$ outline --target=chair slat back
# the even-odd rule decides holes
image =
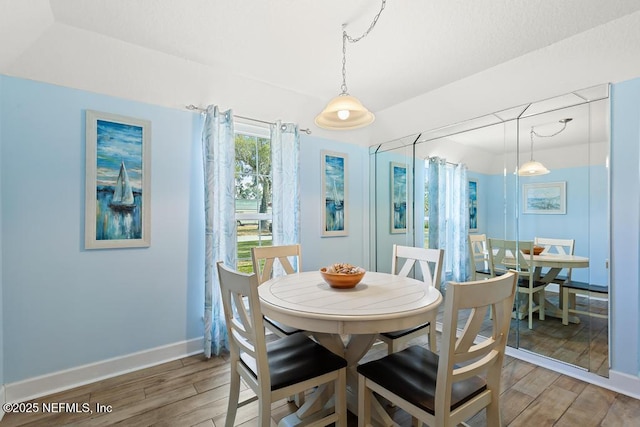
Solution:
[[[449,282],[447,286],[443,322],[443,331],[436,385],[435,408],[445,408],[451,405],[451,390],[454,383],[475,375],[485,376],[487,383],[492,387],[499,385],[501,371],[510,324],[512,308],[516,292],[517,272],[512,270],[500,276],[488,279],[468,282]],[[482,323],[486,318],[490,308],[492,312],[492,328],[490,336],[485,339],[479,336]],[[464,311],[469,313],[469,317],[461,332],[458,337],[458,321]],[[487,335],[484,330],[481,335]],[[477,339],[479,344],[473,344]]]
[[[570,255],[574,255],[574,251],[575,239],[560,239],[550,238],[534,237],[534,245],[544,247],[542,254],[551,254]]]
[[[260,284],[273,277],[284,274],[291,274],[300,271],[301,267],[301,248],[298,243],[293,245],[271,246],[256,247],[252,248],[252,258],[253,268],[258,277],[258,283]],[[283,271],[277,271],[280,267]]]
[[[475,281],[477,270],[488,271],[489,269],[489,256],[487,246],[487,241],[486,234],[469,234],[468,239],[470,256],[471,272],[471,276]]]
[[[574,255],[575,239],[562,239],[538,237],[534,237],[534,245],[544,247],[542,254]],[[571,268],[566,268],[566,274],[567,280],[571,281]]]
[[[495,276],[511,269],[519,271],[523,274],[528,274],[533,275],[533,268],[531,268],[533,261],[533,241],[519,241],[488,238],[488,248],[491,276]],[[526,255],[523,250],[528,252]]]
[[[217,266],[225,319],[229,340],[231,362],[242,359],[254,368],[258,376],[257,381],[266,381],[268,385],[270,381],[267,359],[266,340],[265,340],[263,319],[259,301],[257,277],[254,273],[246,274],[231,270],[220,261]]]
[[[442,249],[432,249],[395,245],[393,246],[392,273],[406,277],[419,266],[420,273],[423,281],[429,286],[432,286],[439,290],[441,278],[444,252]],[[402,261],[404,259],[402,266],[398,272],[399,265]]]

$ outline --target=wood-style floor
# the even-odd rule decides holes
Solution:
[[[0,427],[19,426],[102,426],[120,425],[129,427],[142,426],[224,426],[229,378],[229,365],[225,357],[205,359],[201,354],[119,376],[33,400],[42,409],[36,414],[7,413],[0,423]],[[507,357],[503,371],[501,403],[504,423],[510,426],[636,426],[640,417],[640,401],[513,358]],[[62,403],[88,403],[92,413],[42,413],[43,404]],[[239,409],[235,424],[243,426],[257,425],[257,405],[253,403]],[[282,401],[272,405],[272,418],[276,422],[296,409],[293,404]],[[411,426],[410,419],[401,409],[389,409],[400,426]],[[367,360],[378,357],[386,351],[383,345],[376,345],[367,356]],[[472,426],[485,426],[484,413],[480,413],[467,422]],[[97,405],[111,406],[110,412],[96,413]],[[349,415],[349,427],[358,425],[356,417]],[[241,399],[251,392],[241,392]]]

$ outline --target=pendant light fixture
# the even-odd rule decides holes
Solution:
[[[376,24],[386,4],[386,0],[382,0],[381,8],[371,24],[364,34],[356,38],[349,37],[343,24],[342,45],[342,78],[341,93],[337,96],[331,99],[323,111],[315,117],[315,124],[322,128],[334,130],[346,130],[355,129],[367,126],[375,120],[375,116],[355,97],[348,93],[346,81],[346,50],[347,42],[356,43],[368,35]]]
[[[536,132],[533,126],[531,127],[530,134],[531,145],[530,160],[522,165],[518,170],[518,175],[523,176],[531,176],[544,175],[550,173],[550,170],[546,168],[543,164],[533,159],[533,139],[534,135],[538,137],[542,137],[546,138],[555,136],[559,134],[565,130],[567,123],[573,119],[571,118],[560,119],[559,122],[563,125],[561,129],[554,133],[550,135],[542,135]]]

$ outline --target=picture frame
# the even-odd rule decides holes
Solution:
[[[344,236],[348,236],[348,187],[347,183],[348,173],[348,158],[346,154],[323,150],[321,153],[322,177],[322,187],[321,191],[322,197],[322,237]]]
[[[478,232],[478,182],[474,179],[468,179],[468,198],[469,220],[469,232]]]
[[[523,214],[566,214],[566,181],[561,182],[537,183],[523,184]]]
[[[151,121],[143,120],[109,113],[87,110],[85,118],[86,122],[85,223],[85,249],[137,248],[150,246],[150,228],[151,130]]]
[[[392,234],[407,233],[407,226],[408,214],[407,210],[408,192],[407,169],[407,165],[395,162],[390,162],[391,201],[390,205],[391,209],[390,215],[391,231]]]

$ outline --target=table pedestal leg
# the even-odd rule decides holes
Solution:
[[[563,303],[562,298],[562,285],[559,283],[559,300],[560,308],[545,298],[544,302],[545,306],[545,316],[549,316],[561,319],[563,318],[561,308]],[[541,269],[539,267],[535,269],[534,280],[549,284],[553,283],[556,278],[562,269],[560,268],[551,268],[543,277]],[[579,324],[581,320],[576,316],[569,316],[568,322]],[[537,293],[534,297],[538,298]],[[539,299],[536,303],[540,303]]]

